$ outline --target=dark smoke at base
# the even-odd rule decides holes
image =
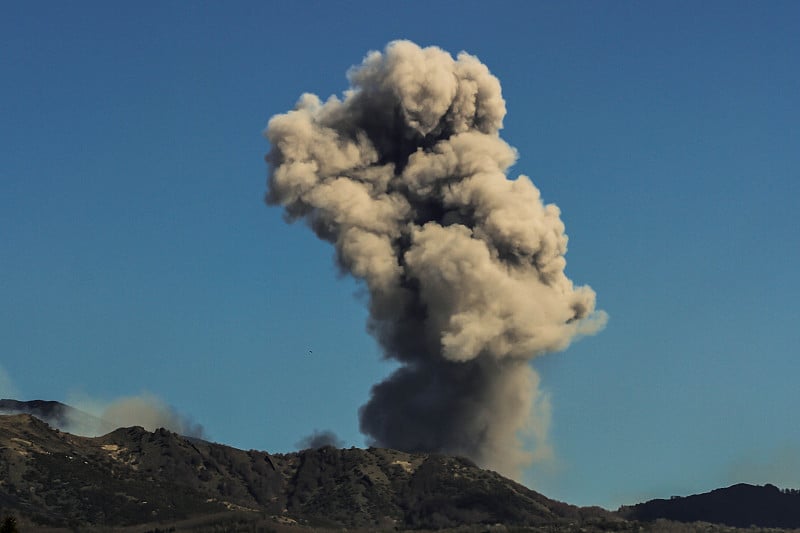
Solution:
[[[360,410],[361,430],[377,445],[412,451],[435,451],[465,455],[485,467],[516,477],[534,458],[548,455],[549,402],[538,390],[539,379],[528,363],[535,356],[564,349],[577,337],[597,332],[606,322],[605,312],[595,310],[595,294],[588,286],[576,287],[564,274],[567,239],[557,206],[542,203],[539,191],[525,175],[510,180],[505,173],[516,159],[516,152],[498,136],[506,110],[499,82],[478,59],[463,52],[455,59],[437,47],[421,48],[407,40],[390,43],[384,52],[372,52],[347,74],[352,87],[341,98],[331,97],[324,103],[313,94],[304,94],[293,111],[271,118],[265,133],[270,145],[267,203],[284,206],[288,221],[304,219],[318,237],[334,244],[339,267],[365,283],[369,293],[369,330],[382,346],[385,356],[401,363],[399,370],[374,387],[369,402]],[[538,446],[532,453],[525,450],[520,437],[530,434]]]
[[[328,446],[332,446],[336,448],[340,448],[344,446],[344,442],[333,432],[329,430],[314,430],[311,434],[304,437],[294,445],[300,450],[309,449],[316,449]]]

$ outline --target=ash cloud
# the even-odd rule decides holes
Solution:
[[[539,391],[539,378],[528,362],[537,355],[565,349],[576,338],[597,332],[606,324],[606,314],[595,310],[595,293],[589,286],[577,286],[565,275],[567,238],[558,207],[542,201],[539,191],[526,175],[510,178],[505,173],[516,160],[517,152],[498,136],[506,110],[499,81],[477,58],[462,51],[456,58],[436,47],[422,48],[409,41],[394,41],[382,52],[371,52],[347,73],[351,86],[340,98],[332,96],[323,102],[314,94],[304,94],[292,111],[272,117],[264,134],[272,147],[266,159],[269,168],[267,204],[283,206],[288,221],[304,220],[319,238],[334,244],[338,266],[365,284],[369,294],[369,329],[388,357],[401,363],[397,371],[373,387],[371,397],[360,411],[360,427],[373,444],[410,451],[432,451],[464,455],[483,466],[517,478],[532,460],[548,455],[549,399]],[[524,449],[521,437],[528,435],[538,444],[533,452]]]
[[[341,448],[344,446],[344,442],[333,432],[329,430],[314,430],[311,434],[298,441],[295,445],[299,450],[321,448],[327,446],[332,446],[336,448]]]

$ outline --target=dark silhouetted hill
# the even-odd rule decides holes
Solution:
[[[772,485],[757,486],[746,484],[738,484],[725,488],[717,489],[706,493],[668,499],[658,499],[619,509],[620,513],[628,519],[646,521],[661,519],[684,522],[708,522],[744,528],[752,526],[776,528],[800,528],[800,491],[792,490],[782,490]]]

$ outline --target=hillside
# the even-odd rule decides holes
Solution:
[[[792,490],[781,490],[772,485],[758,486],[746,484],[738,484],[725,488],[717,489],[706,493],[668,499],[658,499],[623,508],[619,511],[623,516],[634,520],[651,521],[659,518],[682,522],[693,522],[700,521],[716,523],[745,528],[755,524],[761,527],[782,528],[800,528],[800,491]]]
[[[0,507],[4,513],[11,512],[34,525],[75,528],[178,524],[202,518],[260,521],[274,525],[334,528],[392,529],[457,527],[472,524],[501,524],[533,527],[578,525],[609,528],[625,525],[612,513],[596,508],[580,508],[551,500],[493,472],[482,470],[466,459],[428,454],[411,454],[385,449],[337,449],[329,447],[286,454],[246,451],[181,436],[162,429],[151,433],[138,427],[118,429],[100,438],[82,438],[54,429],[29,414],[0,416]]]
[[[65,406],[56,402],[19,402],[14,406],[21,414],[0,416],[0,519],[10,513],[19,519],[22,531],[288,531],[349,530],[354,531],[445,530],[474,533],[489,531],[699,531],[728,532],[754,524],[762,528],[800,528],[800,491],[782,491],[773,486],[738,485],[704,494],[647,502],[622,508],[616,513],[597,508],[582,508],[552,500],[494,472],[482,470],[467,459],[433,454],[415,454],[386,449],[337,449],[329,446],[286,454],[247,451],[184,436],[162,429],[150,433],[140,427],[120,428],[96,438],[79,437],[52,427],[29,412],[57,422]],[[774,529],[747,529],[751,531],[778,531]]]
[[[108,422],[83,411],[57,401],[45,401],[41,400],[21,401],[10,399],[0,399],[0,415],[15,414],[30,414],[44,421],[53,428],[79,435],[94,435],[105,434],[117,428]]]

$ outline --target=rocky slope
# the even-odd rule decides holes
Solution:
[[[81,528],[134,526],[144,524],[173,524],[202,517],[255,517],[273,524],[293,524],[329,528],[395,529],[460,527],[471,524],[500,524],[533,527],[624,523],[613,514],[598,508],[579,508],[549,499],[495,473],[479,469],[466,459],[427,454],[411,454],[385,449],[337,449],[329,447],[282,455],[240,450],[159,430],[152,433],[137,427],[119,429],[99,438],[82,438],[54,429],[29,414],[0,416],[0,508],[39,526]]]
[[[247,451],[182,436],[163,429],[151,433],[139,427],[116,429],[101,437],[84,438],[53,428],[29,412],[57,424],[66,407],[56,402],[19,402],[3,407],[20,415],[0,415],[0,520],[9,514],[18,517],[21,531],[240,531],[348,530],[353,531],[416,530],[444,530],[471,533],[500,531],[702,531],[725,532],[755,524],[762,528],[747,531],[777,531],[778,527],[800,527],[800,491],[782,491],[773,486],[739,485],[701,495],[653,501],[622,508],[616,514],[599,508],[581,508],[555,501],[490,471],[482,470],[466,459],[432,454],[414,454],[385,449],[340,449],[326,447],[287,454]]]

